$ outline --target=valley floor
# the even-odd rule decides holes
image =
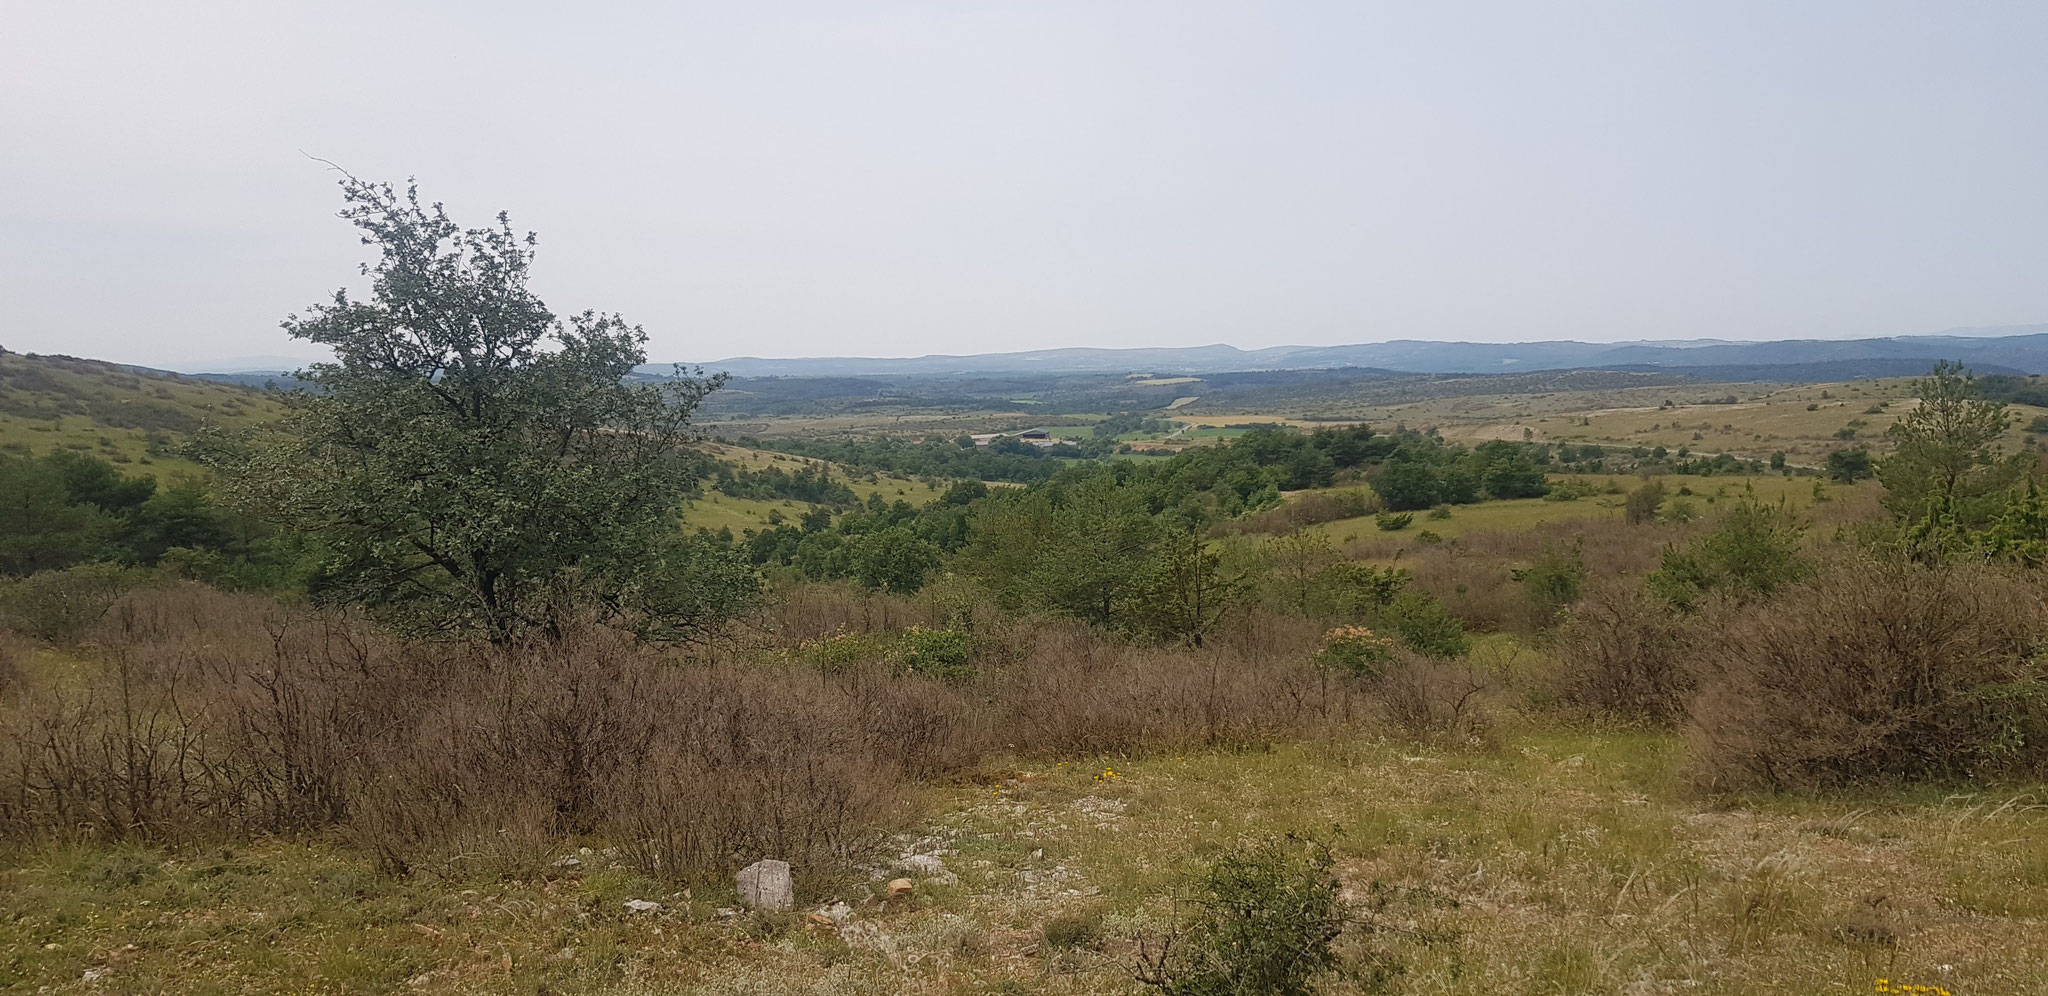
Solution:
[[[1573,993],[1868,994],[1880,984],[1940,986],[1957,995],[2048,993],[2048,789],[2027,785],[1953,796],[1933,789],[1713,805],[1689,793],[1682,780],[1683,744],[1668,734],[1507,731],[1494,749],[1439,751],[1397,741],[1320,742],[1248,753],[1016,762],[973,783],[933,789],[918,831],[878,845],[875,874],[824,880],[799,874],[796,914],[733,914],[730,888],[661,886],[608,859],[599,840],[569,868],[558,850],[529,855],[529,874],[386,877],[340,844],[287,840],[166,851],[114,845],[33,847],[6,855],[0,886],[0,990],[59,993],[891,994],[1131,992],[1132,936],[1164,928],[1183,876],[1246,834],[1307,831],[1331,843],[1347,890],[1374,910],[1342,943],[1355,958],[1398,970],[1386,991],[1419,994]],[[910,900],[877,899],[900,854],[930,854]],[[841,900],[853,911],[841,924],[811,913]],[[628,912],[634,898],[661,903],[655,912]],[[1331,991],[1374,992],[1355,979]],[[516,846],[480,840],[479,852]]]

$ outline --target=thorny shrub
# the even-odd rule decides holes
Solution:
[[[1726,790],[1828,787],[1847,783],[2009,774],[2035,778],[2048,772],[2048,619],[2039,578],[1984,565],[1923,566],[1895,559],[1854,558],[1835,563],[1718,629],[1722,637],[1703,658],[1712,664],[1693,712],[1692,739],[1697,776],[1707,787]]]

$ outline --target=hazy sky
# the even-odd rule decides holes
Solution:
[[[262,3],[9,0],[0,44],[0,345],[188,369],[295,351],[276,323],[348,281],[362,255],[317,154],[372,179],[417,175],[424,191],[473,224],[502,208],[543,237],[535,282],[555,310],[612,309],[647,327],[653,358],[974,352],[1068,345],[1324,344],[1406,338],[1836,337],[2048,320],[2048,4],[2033,2],[1362,3],[1032,2],[1000,3]]]

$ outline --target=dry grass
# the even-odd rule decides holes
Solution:
[[[1408,994],[1583,993],[1869,993],[1875,978],[1942,984],[1958,994],[2048,992],[2047,809],[2037,786],[1960,797],[1918,792],[1757,801],[1734,809],[1704,808],[1684,795],[1674,737],[1555,734],[1521,735],[1496,752],[1443,751],[1372,739],[1135,760],[1095,755],[991,767],[989,781],[934,791],[930,821],[883,850],[936,853],[954,878],[922,879],[911,902],[883,903],[869,877],[800,879],[803,908],[847,901],[852,921],[829,928],[796,917],[720,917],[730,890],[663,887],[596,847],[577,866],[511,876],[393,879],[331,846],[270,841],[227,850],[38,845],[13,855],[0,898],[0,940],[13,953],[5,983],[57,992],[191,993],[398,992],[609,994],[893,994],[1138,992],[1117,969],[1135,930],[1158,927],[1182,878],[1245,834],[1299,828],[1333,835],[1343,882],[1362,895],[1374,881],[1398,888],[1397,922],[1410,925],[1386,945],[1405,966],[1398,990]],[[1046,928],[1078,919],[1100,925],[1069,947],[1045,945]],[[626,898],[662,901],[657,913],[627,914]]]

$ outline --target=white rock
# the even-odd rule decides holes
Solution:
[[[742,869],[737,876],[738,889],[744,904],[753,909],[784,911],[792,909],[794,905],[793,882],[789,863],[774,859],[764,859]]]
[[[658,911],[663,907],[660,903],[647,900],[634,899],[626,901],[623,905],[629,911],[637,913],[644,913]]]
[[[578,868],[582,863],[581,859],[574,855],[568,855],[560,858],[553,862],[553,866],[559,868]]]
[[[942,859],[932,854],[911,854],[903,857],[899,862],[899,867],[918,875],[929,877],[941,876],[947,873],[947,869]]]

